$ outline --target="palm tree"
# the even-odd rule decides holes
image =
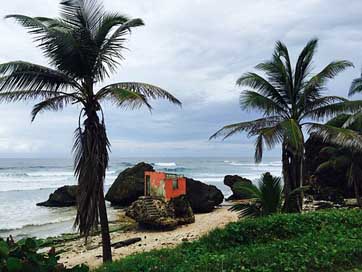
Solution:
[[[49,110],[61,111],[65,106],[74,104],[80,106],[79,123],[75,133],[75,137],[73,149],[75,162],[74,167],[79,187],[77,213],[75,224],[86,238],[97,228],[100,220],[103,246],[103,261],[112,261],[109,231],[104,195],[104,180],[109,158],[108,153],[110,146],[107,136],[101,102],[110,101],[122,108],[135,109],[144,105],[151,110],[150,99],[163,98],[177,105],[182,105],[173,95],[158,87],[143,83],[133,82],[122,82],[113,84],[97,89],[98,84],[115,72],[123,57],[122,53],[126,39],[132,28],[142,26],[142,19],[131,19],[121,14],[115,12],[109,13],[105,12],[102,5],[95,0],[64,0],[60,2],[61,14],[60,18],[29,17],[22,15],[9,15],[5,18],[12,18],[34,35],[37,46],[41,48],[44,54],[50,61],[50,68],[27,62],[17,61],[0,64],[0,101],[11,102],[42,99],[32,110],[32,122],[39,113]]]
[[[258,181],[258,185],[251,184],[247,183],[240,184],[236,184],[235,190],[244,195],[248,198],[253,200],[250,202],[242,202],[235,204],[231,207],[231,210],[238,211],[240,217],[251,216],[264,216],[280,212],[282,204],[282,191],[281,178],[272,176],[269,172],[264,173]]]
[[[264,146],[270,149],[281,143],[282,149],[283,175],[285,199],[284,209],[289,212],[301,211],[302,205],[302,193],[292,198],[291,192],[303,185],[304,140],[303,126],[315,124],[309,121],[316,121],[349,110],[359,110],[362,105],[361,101],[350,101],[340,96],[322,96],[328,81],[347,68],[353,66],[351,62],[344,60],[331,62],[316,74],[311,74],[312,61],[316,51],[318,41],[314,39],[309,41],[300,54],[293,70],[288,50],[282,42],[278,41],[271,60],[257,64],[256,69],[265,73],[266,77],[255,73],[246,73],[237,80],[237,85],[251,88],[241,93],[240,102],[243,109],[260,111],[264,117],[252,121],[237,123],[225,126],[210,137],[211,139],[221,136],[225,139],[240,132],[246,131],[249,137],[256,136],[255,151],[255,160],[258,164],[262,159]]]

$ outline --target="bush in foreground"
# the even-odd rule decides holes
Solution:
[[[59,257],[56,256],[55,250],[51,250],[45,253],[39,253],[38,241],[34,239],[30,238],[24,239],[16,242],[10,237],[5,241],[0,238],[0,272],[70,272],[86,272],[90,270],[85,265],[75,267],[70,269],[66,269],[63,265],[58,263]]]
[[[104,265],[96,271],[100,272],[161,271],[168,272],[173,271],[177,272],[196,271],[235,271],[345,271],[357,267],[361,267],[362,261],[362,210],[333,210],[304,214],[282,214],[254,219],[248,219],[235,223],[231,223],[224,229],[218,229],[197,241],[190,243],[185,243],[173,249],[164,249],[130,256],[112,264]]]

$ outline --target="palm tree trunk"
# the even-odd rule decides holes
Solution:
[[[359,207],[362,207],[362,202],[359,191],[360,190],[358,184],[357,180],[353,180],[353,184],[355,193],[356,200]]]
[[[298,193],[293,193],[293,191],[302,186],[303,172],[303,157],[294,155],[293,153],[288,150],[288,144],[284,141],[282,148],[282,160],[283,168],[284,190],[285,201],[284,203],[283,210],[286,212],[301,212],[302,205],[301,202],[301,195]]]
[[[112,260],[111,244],[109,231],[109,227],[107,213],[104,196],[104,193],[102,189],[99,196],[99,212],[101,229],[102,241],[103,262],[111,262]]]
[[[103,254],[103,261],[107,262],[112,260],[109,230],[107,214],[104,196],[104,181],[109,158],[108,155],[109,142],[107,138],[104,121],[101,122],[96,112],[100,110],[100,105],[92,101],[84,108],[87,117],[84,122],[84,129],[82,130],[80,126],[77,130],[76,137],[73,149],[75,153],[75,172],[78,177],[79,192],[78,199],[78,210],[75,224],[79,226],[80,233],[87,238],[97,228],[100,222],[101,227]]]

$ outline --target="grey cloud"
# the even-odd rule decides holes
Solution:
[[[141,81],[156,84],[170,91],[184,102],[182,110],[163,102],[155,102],[152,115],[145,109],[133,112],[122,111],[105,104],[108,130],[112,142],[114,156],[173,155],[245,155],[252,156],[253,140],[241,135],[222,143],[218,141],[208,142],[208,137],[223,125],[256,117],[258,113],[247,113],[240,110],[238,103],[239,90],[235,85],[235,81],[242,73],[252,70],[256,64],[270,57],[276,40],[284,40],[294,57],[311,37],[320,38],[320,46],[315,61],[316,71],[334,59],[347,59],[353,61],[356,67],[344,73],[328,85],[332,94],[345,95],[352,79],[359,76],[362,63],[362,20],[362,2],[358,0],[345,1],[339,0],[304,0],[300,1],[274,0],[245,1],[231,0],[222,2],[215,0],[165,0],[141,1],[126,0],[120,1],[104,0],[106,9],[123,12],[133,17],[142,17],[147,26],[134,30],[127,45],[130,50],[124,52],[126,60],[115,75],[104,83],[128,80]],[[61,113],[52,113],[43,115],[31,125],[29,115],[31,103],[18,105],[0,105],[0,114],[8,116],[10,120],[0,123],[0,152],[19,156],[30,154],[36,156],[69,155],[73,131],[76,125],[78,109],[68,109]],[[46,60],[23,29],[11,22],[0,19],[0,34],[3,40],[0,44],[0,61],[20,59],[46,64]],[[37,0],[14,0],[3,3],[0,16],[10,13],[22,13],[39,16],[57,16],[57,1]]]

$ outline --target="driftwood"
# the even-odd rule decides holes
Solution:
[[[127,246],[138,242],[142,240],[141,239],[140,237],[135,237],[137,238],[133,238],[121,241],[111,244],[111,246],[115,248],[116,249],[118,248]]]

